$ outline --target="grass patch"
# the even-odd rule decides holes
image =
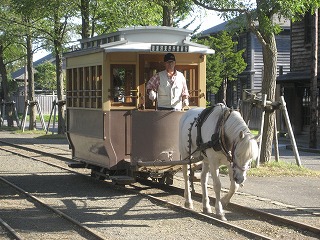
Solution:
[[[251,130],[249,131],[253,134],[251,135],[257,136],[259,134],[259,130]]]
[[[261,164],[258,168],[254,167],[250,168],[247,173],[248,176],[265,177],[280,177],[287,176],[294,177],[298,176],[315,177],[320,177],[320,171],[312,170],[304,167],[300,167],[295,164],[286,162],[284,161],[274,162],[276,161],[272,161],[267,163]],[[220,173],[223,174],[228,174],[228,170],[227,166],[221,166],[220,169]]]
[[[17,134],[32,134],[45,135],[46,133],[47,132],[43,130],[33,129],[35,130],[30,130],[26,129],[23,131],[20,129],[17,130],[13,132]],[[50,132],[47,133],[50,134]]]
[[[66,139],[66,135],[64,134],[53,134],[48,132],[48,134],[42,135],[37,137],[37,138],[42,139]]]
[[[50,115],[46,114],[43,115],[44,120],[46,123],[49,122]],[[39,122],[40,122],[40,118],[39,114],[36,114],[36,121]],[[18,114],[18,117],[20,121],[22,120],[23,116],[23,114]],[[26,120],[28,123],[29,119],[29,115],[27,115]],[[53,114],[50,121],[52,123],[53,121],[53,116],[54,118]],[[58,115],[56,115],[55,120],[56,118],[56,123],[58,120]]]
[[[17,131],[20,129],[17,127],[11,127],[5,126],[1,126],[0,129],[0,131]]]
[[[259,168],[252,168],[248,171],[248,175],[251,176],[265,177],[276,176],[292,176],[290,177],[301,176],[320,177],[320,171],[311,170],[303,166],[301,167],[297,166],[295,163],[291,163],[283,161],[276,162],[274,161],[269,161],[271,162],[264,163],[259,166]]]
[[[39,129],[31,130],[25,129],[23,132],[20,128],[16,127],[12,127],[2,126],[0,128],[0,132],[3,131],[11,132],[13,134],[22,134],[37,135],[36,138],[47,139],[65,139],[67,135],[63,134],[52,134],[52,132],[48,131],[47,135],[45,130]]]

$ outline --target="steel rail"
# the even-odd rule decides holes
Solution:
[[[18,240],[22,240],[23,238],[9,225],[1,218],[0,219],[0,225],[4,227],[4,229],[9,233],[7,234],[11,236],[15,239]]]
[[[11,187],[15,189],[26,196],[30,199],[31,199],[35,202],[39,203],[42,206],[57,214],[58,215],[67,220],[76,226],[95,237],[97,239],[104,240],[108,239],[99,233],[85,226],[76,220],[59,210],[47,204],[38,198],[29,193],[28,192],[9,181],[2,177],[0,177],[0,180],[5,183]]]
[[[231,210],[238,211],[240,212],[254,214],[266,220],[269,220],[276,221],[283,224],[289,225],[293,227],[296,227],[302,230],[306,230],[312,233],[314,233],[320,235],[320,228],[303,223],[295,221],[270,213],[266,212],[256,209],[230,202],[227,207]],[[174,186],[168,186],[161,184],[148,181],[142,181],[144,184],[152,187],[156,187],[162,189],[168,189],[173,192],[183,195],[185,190]],[[195,192],[191,194],[196,198],[202,199],[202,194]],[[215,198],[213,197],[209,197],[210,201],[215,202]]]

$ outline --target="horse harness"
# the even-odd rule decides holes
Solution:
[[[230,151],[228,147],[229,143],[225,135],[225,129],[224,131],[225,123],[231,114],[232,110],[227,107],[220,109],[222,110],[216,125],[215,130],[211,137],[211,140],[205,143],[203,143],[201,132],[201,128],[203,124],[216,107],[223,107],[220,105],[216,105],[209,108],[204,109],[199,115],[191,124],[189,135],[189,151],[190,157],[194,152],[199,151],[206,155],[205,150],[212,147],[214,151],[222,151],[227,158],[230,163],[233,163],[233,154],[235,146],[233,145]],[[191,151],[191,130],[194,123],[197,128],[197,136],[196,140],[197,148],[192,154]]]

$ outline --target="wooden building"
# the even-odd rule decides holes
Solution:
[[[247,64],[247,68],[238,77],[237,81],[228,82],[227,97],[227,104],[230,106],[237,106],[239,100],[243,100],[244,90],[249,90],[256,92],[260,92],[262,87],[263,67],[264,69],[262,47],[257,38],[251,31],[244,31],[235,38],[238,43],[237,50],[245,49],[244,58]],[[278,75],[290,72],[290,20],[278,21],[283,30],[280,34],[276,36],[276,40],[278,52]],[[209,36],[214,36],[220,32],[226,30],[230,30],[230,28],[234,28],[231,20],[220,24],[206,30],[201,33],[201,38]],[[215,97],[215,101],[218,102],[222,100],[222,95],[219,91]]]
[[[281,92],[284,96],[293,127],[295,133],[301,133],[308,130],[310,122],[310,91],[311,73],[312,51],[311,45],[312,37],[312,31],[313,23],[311,14],[307,14],[301,21],[293,22],[291,26],[291,51],[290,72],[282,75],[278,77],[277,82],[281,88]],[[318,74],[318,87],[320,78]],[[320,62],[318,57],[318,68]]]

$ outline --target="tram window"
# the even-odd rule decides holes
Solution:
[[[100,64],[99,66],[95,66],[75,68],[67,70],[67,106],[70,107],[96,108],[102,108],[102,67]]]
[[[135,105],[136,100],[135,75],[135,65],[111,65],[111,77],[112,85],[111,83],[112,88],[111,93],[111,97],[113,101],[113,104],[117,105],[121,104],[126,105]]]
[[[184,75],[186,79],[190,96],[189,95],[189,100],[190,106],[196,106],[199,104],[198,100],[201,93],[201,91],[198,86],[198,81],[197,79],[198,71],[196,66],[177,66],[177,70],[181,71]]]

